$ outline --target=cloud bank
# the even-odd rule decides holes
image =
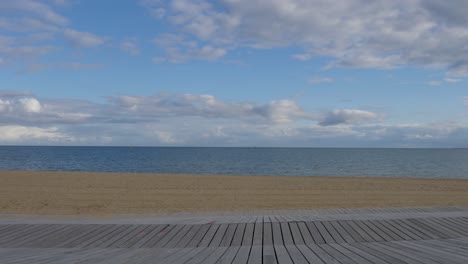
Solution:
[[[0,144],[99,145],[141,145],[158,146],[163,145],[188,146],[279,146],[322,147],[345,146],[355,147],[376,146],[412,147],[437,146],[465,146],[468,139],[468,124],[457,122],[437,122],[426,124],[387,124],[383,114],[359,109],[331,109],[327,111],[314,111],[306,110],[293,100],[281,99],[264,103],[238,102],[225,101],[211,95],[184,94],[164,93],[151,96],[134,96],[128,95],[107,97],[107,101],[100,103],[83,100],[42,98],[27,92],[0,91]]]

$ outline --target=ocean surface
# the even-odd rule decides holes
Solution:
[[[218,174],[258,175],[319,176],[367,176],[390,177],[447,178],[468,178],[468,149],[370,149],[306,148],[236,148],[134,147],[34,147],[0,146],[0,170],[32,170],[67,171],[171,173]]]

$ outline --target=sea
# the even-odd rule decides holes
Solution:
[[[230,148],[218,147],[214,148],[196,147],[81,147],[17,146],[0,146],[0,170],[61,171],[156,173],[222,174],[247,175],[318,176],[396,177],[433,178],[468,178],[468,149],[401,149],[391,148],[387,149],[369,148],[266,148],[248,147]]]

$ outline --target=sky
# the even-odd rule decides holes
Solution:
[[[347,0],[341,1],[315,0],[98,0],[17,0],[0,2],[0,145],[188,146],[329,147],[468,147],[468,0]]]

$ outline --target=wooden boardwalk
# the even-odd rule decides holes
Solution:
[[[468,207],[429,207],[423,208],[354,209],[243,212],[214,214],[172,215],[141,221],[128,221],[123,223],[107,220],[94,221],[90,220],[80,222],[63,220],[43,221],[35,224],[33,220],[23,220],[0,219],[0,263],[171,263],[336,263],[340,264],[353,263],[380,263],[384,264],[403,263],[468,263]]]

